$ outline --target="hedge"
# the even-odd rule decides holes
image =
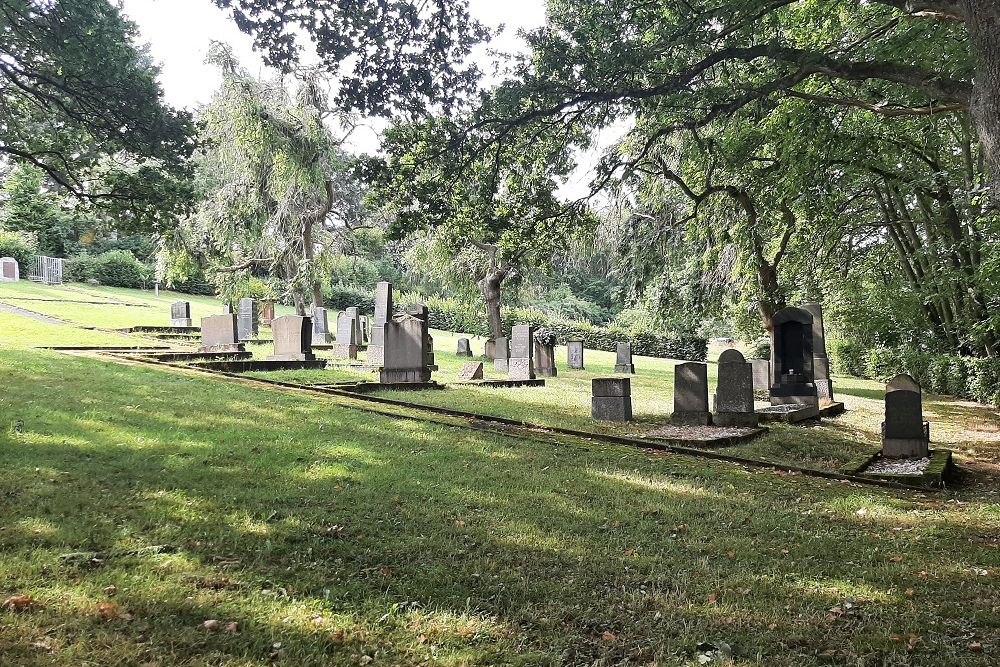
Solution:
[[[838,342],[832,346],[834,361],[839,371],[851,375],[881,381],[886,381],[899,374],[905,373],[911,375],[925,392],[954,396],[1000,407],[1000,359],[967,357],[956,355],[926,352],[907,348],[879,348],[865,349],[858,346]]]
[[[82,255],[69,259],[66,264],[66,279],[78,282],[95,280],[102,285],[127,288],[143,288],[151,282],[153,273],[152,269],[138,260],[129,250],[114,250],[95,255]]]
[[[21,232],[0,230],[0,257],[10,257],[16,260],[19,266],[19,272],[22,278],[27,278],[30,262],[37,253],[36,245],[32,237]]]

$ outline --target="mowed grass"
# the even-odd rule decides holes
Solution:
[[[616,447],[543,442],[365,414],[339,405],[336,400],[260,390],[229,382],[46,352],[2,349],[0,366],[5,382],[0,411],[0,598],[26,594],[37,604],[19,611],[0,611],[0,664],[23,665],[499,665],[696,665],[706,644],[731,646],[733,665],[994,665],[997,653],[1000,511],[994,489],[956,495],[899,493]],[[74,551],[119,552],[166,544],[173,553],[109,556],[79,565],[59,558]]]

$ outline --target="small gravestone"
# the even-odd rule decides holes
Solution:
[[[337,314],[336,342],[333,347],[333,357],[339,359],[357,359],[358,347],[357,329],[355,325],[355,321],[348,311],[342,311]]]
[[[584,348],[583,341],[579,340],[571,340],[567,342],[567,354],[568,368],[576,370],[584,370]]]
[[[885,420],[882,425],[883,446],[882,455],[888,458],[920,458],[928,456],[929,440],[929,423],[924,421],[922,415],[922,393],[919,385],[910,375],[902,374],[891,379],[886,385],[885,406]]]
[[[760,392],[768,392],[771,385],[771,367],[769,359],[752,359],[748,360],[752,367],[753,379],[753,388],[755,393]]]
[[[510,353],[508,365],[508,380],[528,380],[535,379],[534,354],[534,326],[529,324],[512,326]]]
[[[274,341],[274,354],[268,357],[267,361],[312,361],[316,358],[311,348],[312,340],[312,323],[309,317],[294,315],[286,315],[272,320],[271,325]]]
[[[458,381],[467,381],[482,380],[484,377],[484,364],[481,362],[466,362],[463,367],[458,376]]]
[[[19,265],[15,258],[5,257],[0,259],[0,281],[19,281]]]
[[[742,353],[734,349],[727,349],[718,358],[718,380],[715,398],[715,413],[712,420],[715,425],[726,427],[753,427],[758,425],[758,416],[755,411],[753,391],[753,373],[751,364],[747,363]]]
[[[494,360],[496,356],[496,341],[492,338],[486,340],[484,348],[484,355],[486,359],[490,360]]]
[[[234,310],[231,304],[227,303],[224,303],[222,309],[223,314],[230,314],[234,313]]]
[[[469,339],[465,338],[459,338],[457,344],[457,356],[472,357],[473,355]]]
[[[615,373],[622,373],[635,374],[635,369],[632,354],[632,347],[630,342],[619,342],[617,345]]]
[[[320,307],[315,307],[312,311],[312,324],[313,328],[312,341],[312,345],[329,345],[332,341],[332,337],[330,333],[328,319],[328,312],[326,308]]]
[[[269,301],[263,301],[261,307],[261,315],[260,319],[262,325],[270,327],[272,322],[275,318],[275,305],[274,301],[267,300]]]
[[[231,352],[244,350],[243,344],[238,342],[236,314],[230,313],[206,317],[201,319],[201,352]]]
[[[592,383],[592,418],[596,420],[615,421],[632,421],[631,378],[615,378],[593,378]]]
[[[494,367],[496,372],[503,373],[508,373],[510,351],[507,337],[497,337],[494,341]]]
[[[535,341],[536,370],[538,374],[549,377],[556,377],[558,373],[555,361],[555,357],[554,344]]]
[[[239,340],[243,341],[255,339],[258,335],[259,329],[259,319],[257,305],[257,300],[250,298],[242,298],[238,303],[237,324]]]
[[[711,413],[709,412],[708,395],[707,365],[703,363],[689,362],[676,365],[674,369],[674,411],[671,418],[671,423],[675,425],[694,426],[705,426],[711,424]]]
[[[192,323],[190,303],[186,301],[178,301],[171,304],[171,326],[178,327],[191,327]]]
[[[772,316],[772,382],[769,392],[772,405],[793,405],[818,406],[817,388],[814,382],[813,331],[813,316],[807,311],[797,308],[788,307],[780,310]]]
[[[361,336],[359,344],[366,347],[370,341],[370,321],[368,316],[359,316],[359,325]]]

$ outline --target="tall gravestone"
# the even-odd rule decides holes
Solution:
[[[362,337],[363,339],[362,331],[361,316],[357,307],[347,307],[344,312],[351,318],[353,326],[355,330],[355,335],[354,335],[357,345],[362,345]]]
[[[583,341],[579,340],[571,340],[567,342],[567,356],[568,368],[576,370],[584,370],[584,348]]]
[[[342,311],[337,313],[336,332],[336,341],[333,347],[333,357],[339,359],[357,359],[358,349],[358,344],[357,329],[354,318],[350,315],[349,311]]]
[[[0,258],[0,281],[19,281],[19,265],[15,258],[8,257]]]
[[[825,340],[825,331],[822,307],[819,303],[805,303],[801,308],[812,315],[813,319],[812,333],[813,341],[813,380],[816,387],[819,404],[828,404],[834,401],[834,394]]]
[[[178,327],[191,327],[192,323],[190,303],[186,301],[178,301],[171,304],[171,326]]]
[[[748,360],[752,367],[753,377],[753,386],[754,392],[768,392],[771,385],[771,362],[767,359],[751,359]]]
[[[326,308],[320,307],[315,307],[312,311],[312,324],[313,328],[312,341],[312,346],[321,345],[328,345],[332,342],[332,338],[329,327],[328,316],[328,312]]]
[[[709,409],[708,394],[707,365],[703,363],[689,362],[676,365],[674,369],[674,409],[670,422],[675,425],[692,426],[706,426],[712,423]]]
[[[494,341],[494,368],[496,372],[503,373],[507,373],[509,369],[509,364],[510,350],[508,337],[497,337]]]
[[[456,355],[464,357],[472,357],[473,355],[470,342],[468,338],[460,338],[457,342],[457,350]]]
[[[556,377],[558,373],[555,361],[555,348],[554,344],[535,341],[536,372],[541,375],[549,377]]]
[[[818,397],[813,372],[813,316],[808,312],[799,308],[789,307],[778,311],[772,318],[772,383],[769,394],[773,405],[792,404],[811,406],[818,406]]]
[[[366,347],[370,341],[370,321],[368,316],[363,315],[358,317],[361,338],[360,336],[359,344]]]
[[[427,344],[426,323],[411,315],[405,314],[388,321],[384,328],[383,360],[380,376],[381,383],[409,383],[430,381],[431,371],[427,364]]]
[[[885,420],[882,425],[882,436],[883,442],[882,455],[888,458],[915,457],[927,457],[929,452],[929,423],[923,420],[922,411],[922,393],[919,385],[910,375],[902,374],[891,379],[886,385],[885,406]]]
[[[268,361],[312,361],[316,358],[311,349],[313,328],[311,318],[297,315],[285,315],[271,320],[274,342],[274,354],[268,357]]]
[[[204,317],[201,321],[201,352],[227,352],[244,351],[244,345],[238,342],[236,314],[230,313]]]
[[[251,298],[243,298],[238,301],[237,322],[239,340],[243,341],[255,339],[258,335],[259,331],[259,318],[257,306],[257,301]]]
[[[407,306],[406,310],[406,314],[421,321],[423,330],[424,344],[425,364],[433,370],[436,370],[435,358],[433,340],[429,333],[429,309],[424,303],[415,303]]]
[[[617,342],[615,373],[623,373],[634,374],[635,370],[632,353],[632,347],[630,342]]]
[[[592,383],[592,418],[596,420],[615,421],[631,421],[633,416],[632,407],[630,378],[616,378],[593,378]]]
[[[375,301],[373,319],[367,351],[367,364],[375,366],[382,366],[384,359],[384,337],[387,324],[392,318],[393,313],[392,290],[392,284],[388,282],[379,282],[376,287]]]
[[[261,303],[261,313],[260,320],[262,325],[265,326],[270,327],[272,322],[275,318],[275,301],[268,300]]]
[[[534,338],[534,326],[529,324],[523,324],[512,327],[510,354],[508,362],[508,380],[526,380],[535,379],[534,354],[535,343]]]
[[[753,373],[752,367],[738,350],[728,348],[718,358],[718,373],[717,390],[715,396],[715,413],[712,420],[714,425],[726,427],[752,427],[758,425],[758,416],[755,411],[754,400]]]

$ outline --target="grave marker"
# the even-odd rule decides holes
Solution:
[[[748,360],[752,367],[753,377],[753,386],[754,392],[768,392],[771,385],[771,367],[770,360],[766,359],[752,359]]]
[[[718,358],[718,379],[715,397],[715,414],[712,421],[716,426],[737,427],[753,427],[758,425],[758,416],[755,412],[753,389],[753,369],[738,350],[728,348]]]
[[[312,324],[313,328],[312,341],[312,345],[328,345],[333,341],[330,333],[328,319],[328,312],[326,308],[320,307],[315,307],[312,311]]]
[[[19,265],[15,258],[8,257],[0,258],[0,281],[19,281]]]
[[[463,367],[458,376],[458,381],[467,381],[482,380],[484,377],[484,364],[481,362],[466,362]]]
[[[676,365],[674,369],[674,409],[670,422],[675,425],[698,426],[711,425],[711,413],[709,412],[708,395],[707,365],[703,363],[689,362]]]
[[[772,405],[794,404],[812,406],[818,406],[818,398],[813,372],[813,316],[808,312],[798,308],[788,307],[778,311],[772,318],[772,384],[769,392]]]
[[[615,373],[622,373],[635,374],[635,370],[632,353],[632,347],[630,342],[618,342],[617,344]]]
[[[244,345],[238,342],[236,316],[232,313],[209,316],[201,319],[201,352],[221,352],[244,351]]]
[[[509,342],[506,337],[499,337],[494,340],[494,367],[496,372],[503,373],[507,373],[509,368],[509,361],[510,353]]]
[[[886,385],[885,406],[885,420],[882,425],[883,446],[882,455],[888,458],[915,458],[928,456],[929,438],[929,423],[924,421],[922,415],[922,393],[919,384],[909,375],[901,374],[890,380]]]
[[[557,369],[555,361],[555,357],[554,344],[544,343],[535,341],[535,354],[537,358],[537,373],[544,376],[553,377],[557,377]]]
[[[535,379],[534,356],[534,326],[529,324],[512,326],[510,354],[508,365],[508,380],[526,380]]]
[[[336,342],[333,347],[333,357],[339,359],[357,359],[358,345],[357,328],[355,324],[355,320],[350,313],[351,308],[345,311],[338,312],[336,323]]]
[[[811,314],[813,318],[812,334],[813,338],[813,368],[814,382],[816,386],[818,399],[820,404],[828,404],[834,402],[833,382],[830,376],[829,361],[825,341],[825,331],[822,307],[819,303],[808,303],[802,305],[802,309]]]
[[[178,301],[171,304],[171,326],[180,327],[191,327],[192,323],[190,303],[186,301]]]
[[[311,318],[297,315],[286,315],[272,320],[271,325],[274,338],[274,354],[268,357],[267,361],[311,361],[317,359],[311,349],[313,328]]]
[[[275,305],[274,301],[262,301],[261,312],[261,324],[270,327],[272,322],[275,318]]]
[[[567,359],[569,368],[576,370],[584,370],[584,346],[582,340],[571,340],[567,342]]]
[[[237,323],[239,340],[249,340],[254,339],[258,336],[259,328],[259,319],[256,300],[251,298],[241,298],[238,303]]]
[[[473,356],[469,339],[467,338],[459,338],[457,344],[457,352],[456,352],[458,356],[471,357]]]
[[[632,409],[630,378],[616,378],[593,378],[592,383],[592,418],[596,420],[615,421],[631,421],[633,416]]]

